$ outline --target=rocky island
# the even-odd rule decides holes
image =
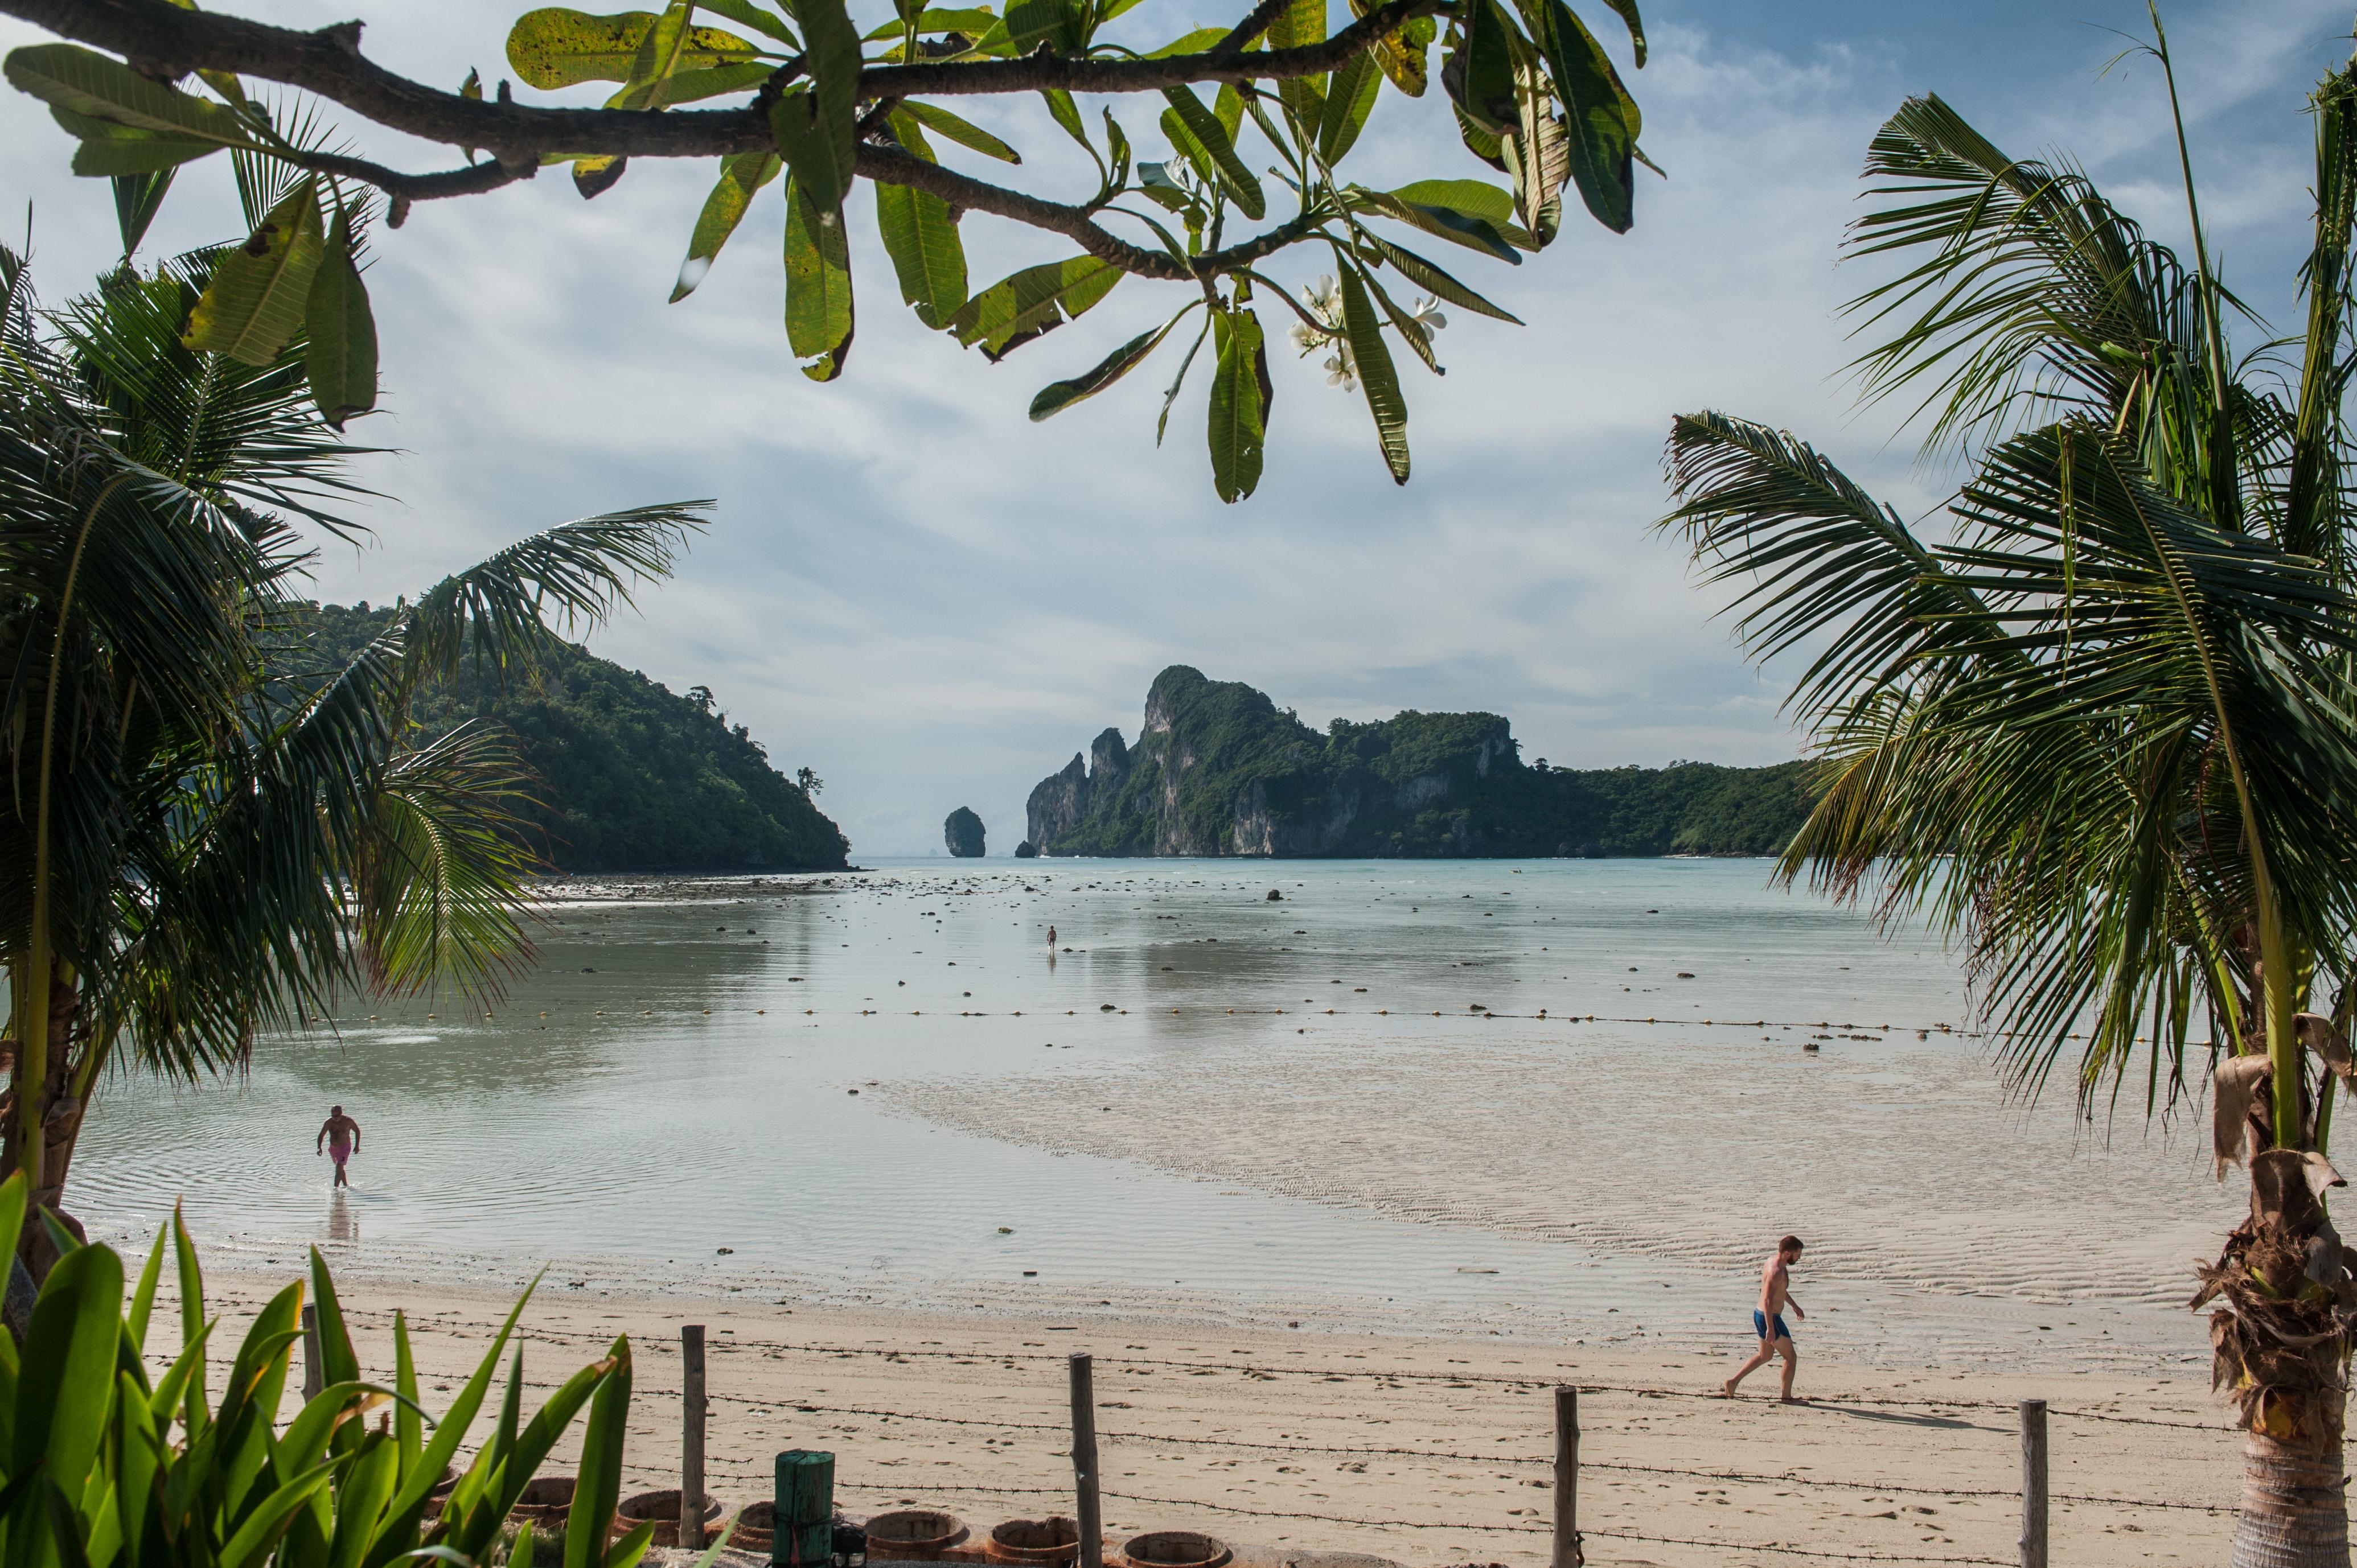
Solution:
[[[968,807],[962,806],[953,810],[944,821],[944,843],[953,857],[983,857],[986,852],[985,825],[980,817]]]
[[[1151,684],[1136,744],[1111,727],[1029,794],[1027,844],[1041,855],[1340,857],[1494,857],[1774,854],[1804,821],[1814,798],[1810,764],[1798,761],[1754,768],[1682,761],[1662,768],[1569,769],[1523,762],[1507,718],[1489,713],[1430,714],[1408,711],[1372,724],[1334,719],[1323,735],[1250,685],[1212,681],[1189,666],[1168,667]]]
[[[542,779],[544,810],[525,811],[526,824],[554,869],[568,873],[741,872],[845,868],[848,840],[813,802],[822,782],[806,768],[790,777],[774,766],[745,724],[732,724],[706,686],[681,693],[568,643],[548,648],[532,677],[508,682],[472,665],[453,682],[431,683],[420,693],[414,712],[426,739],[468,723],[491,723],[508,731],[522,760]],[[331,671],[392,623],[392,609],[317,605],[294,628],[288,665],[297,671]]]

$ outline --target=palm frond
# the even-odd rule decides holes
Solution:
[[[713,501],[696,500],[637,508],[569,521],[531,536],[435,585],[408,608],[409,655],[418,679],[454,675],[465,661],[492,683],[503,682],[511,668],[543,650],[551,635],[596,626],[630,600],[634,586],[667,576],[688,535],[702,529]]]
[[[350,884],[358,932],[371,983],[379,991],[407,994],[447,983],[473,1001],[488,1001],[534,957],[522,920],[526,878],[545,865],[529,845],[529,813],[538,803],[534,779],[502,730],[471,724],[398,759],[375,796]]]
[[[2172,438],[2177,381],[2201,362],[2199,301],[2177,259],[2109,203],[2077,167],[2009,157],[1935,95],[1908,101],[1873,139],[1865,172],[1879,204],[1855,223],[1845,247],[1849,259],[1921,254],[1900,275],[1867,290],[1848,305],[1866,328],[1888,327],[1890,334],[1852,362],[1867,401],[1920,393],[1909,416],[1932,413],[1926,449],[1955,455],[2072,413],[2109,424],[2132,409],[2139,421],[2162,421],[2161,438]]]

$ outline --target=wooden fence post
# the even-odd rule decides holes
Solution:
[[[306,1305],[301,1308],[300,1320],[304,1358],[303,1397],[306,1404],[324,1390],[323,1350],[316,1305]]]
[[[1577,1493],[1578,1455],[1577,1389],[1573,1386],[1558,1386],[1555,1391],[1555,1452],[1554,1465],[1554,1538],[1552,1568],[1582,1568],[1584,1556],[1577,1526]]]
[[[683,1409],[682,1476],[678,1544],[701,1552],[705,1544],[701,1529],[705,1487],[705,1433],[706,1415],[705,1328],[702,1325],[683,1325],[682,1330]]]
[[[1076,1509],[1080,1551],[1080,1568],[1103,1568],[1103,1532],[1099,1483],[1098,1444],[1095,1428],[1092,1356],[1074,1352],[1070,1358],[1070,1388],[1072,1433],[1071,1455],[1076,1488]]]
[[[2020,1568],[2049,1568],[2049,1521],[2047,1403],[2041,1400],[2024,1400],[2019,1405],[2022,1450],[2022,1529],[2019,1543]]]
[[[778,1453],[775,1462],[771,1562],[775,1568],[825,1568],[833,1551],[833,1504],[834,1455],[826,1452],[791,1450]]]

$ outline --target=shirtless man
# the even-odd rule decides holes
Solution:
[[[345,1113],[341,1105],[334,1105],[318,1135],[315,1154],[323,1150],[332,1157],[335,1168],[333,1185],[339,1187],[349,1186],[346,1169],[347,1160],[359,1150],[361,1129],[359,1123]]]
[[[1763,1266],[1759,1302],[1751,1316],[1760,1345],[1754,1355],[1722,1386],[1726,1397],[1733,1398],[1741,1380],[1780,1353],[1782,1359],[1781,1402],[1795,1402],[1792,1391],[1797,1364],[1795,1348],[1781,1315],[1788,1306],[1794,1317],[1805,1323],[1805,1312],[1790,1292],[1790,1268],[1800,1260],[1803,1248],[1800,1238],[1787,1234]]]

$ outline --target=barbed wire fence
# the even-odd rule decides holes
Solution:
[[[1084,1397],[1092,1416],[1087,1423],[938,1413],[877,1403],[834,1403],[715,1391],[689,1402],[699,1432],[707,1400],[757,1412],[854,1418],[1066,1438],[1065,1455],[1083,1455],[1096,1444],[1227,1452],[1253,1458],[1383,1459],[1550,1470],[1556,1508],[1553,1522],[1376,1517],[1153,1495],[1102,1487],[1094,1463],[1075,1459],[1075,1478],[1052,1486],[994,1486],[962,1480],[895,1481],[839,1478],[838,1490],[913,1503],[920,1497],[1061,1500],[1092,1518],[1097,1497],[1183,1514],[1189,1510],[1355,1529],[1552,1541],[1552,1568],[1580,1568],[1589,1541],[1682,1548],[1750,1559],[1883,1562],[2046,1568],[2047,1508],[2055,1505],[2184,1516],[2231,1514],[2236,1505],[2183,1498],[2047,1490],[2046,1419],[2230,1435],[2231,1424],[2074,1407],[1966,1397],[1891,1398],[1835,1394],[1792,1407],[1801,1412],[2003,1412],[2020,1423],[2025,1484],[2019,1488],[1835,1478],[1737,1467],[1658,1464],[1579,1453],[1580,1399],[1718,1400],[1703,1391],[1600,1380],[1564,1384],[1550,1377],[1388,1367],[1291,1366],[1118,1354],[1103,1358],[1108,1369],[1153,1369],[1274,1379],[1354,1380],[1380,1389],[1426,1385],[1555,1392],[1558,1415],[1555,1454],[1487,1454],[1418,1444],[1343,1444],[1131,1430],[1094,1431],[1093,1358],[1084,1354],[845,1345],[731,1337],[712,1346],[722,1356],[857,1358],[905,1365],[942,1361],[985,1368],[1065,1363],[1072,1379],[1076,1416]],[[1652,1532],[1577,1520],[1577,1479],[1586,1474],[1776,1487],[1787,1492],[2022,1502],[2020,1555],[2004,1558],[1953,1552],[1895,1553],[1851,1544],[1818,1546]],[[712,1460],[710,1467],[750,1485],[769,1472],[770,1461],[749,1457]],[[611,1335],[543,1327],[533,1337],[552,1340],[605,1341]],[[683,1389],[703,1383],[699,1334],[693,1379],[683,1352]],[[1613,1436],[1622,1429],[1607,1425],[1586,1434]],[[347,1308],[347,1317],[391,1316]]]

